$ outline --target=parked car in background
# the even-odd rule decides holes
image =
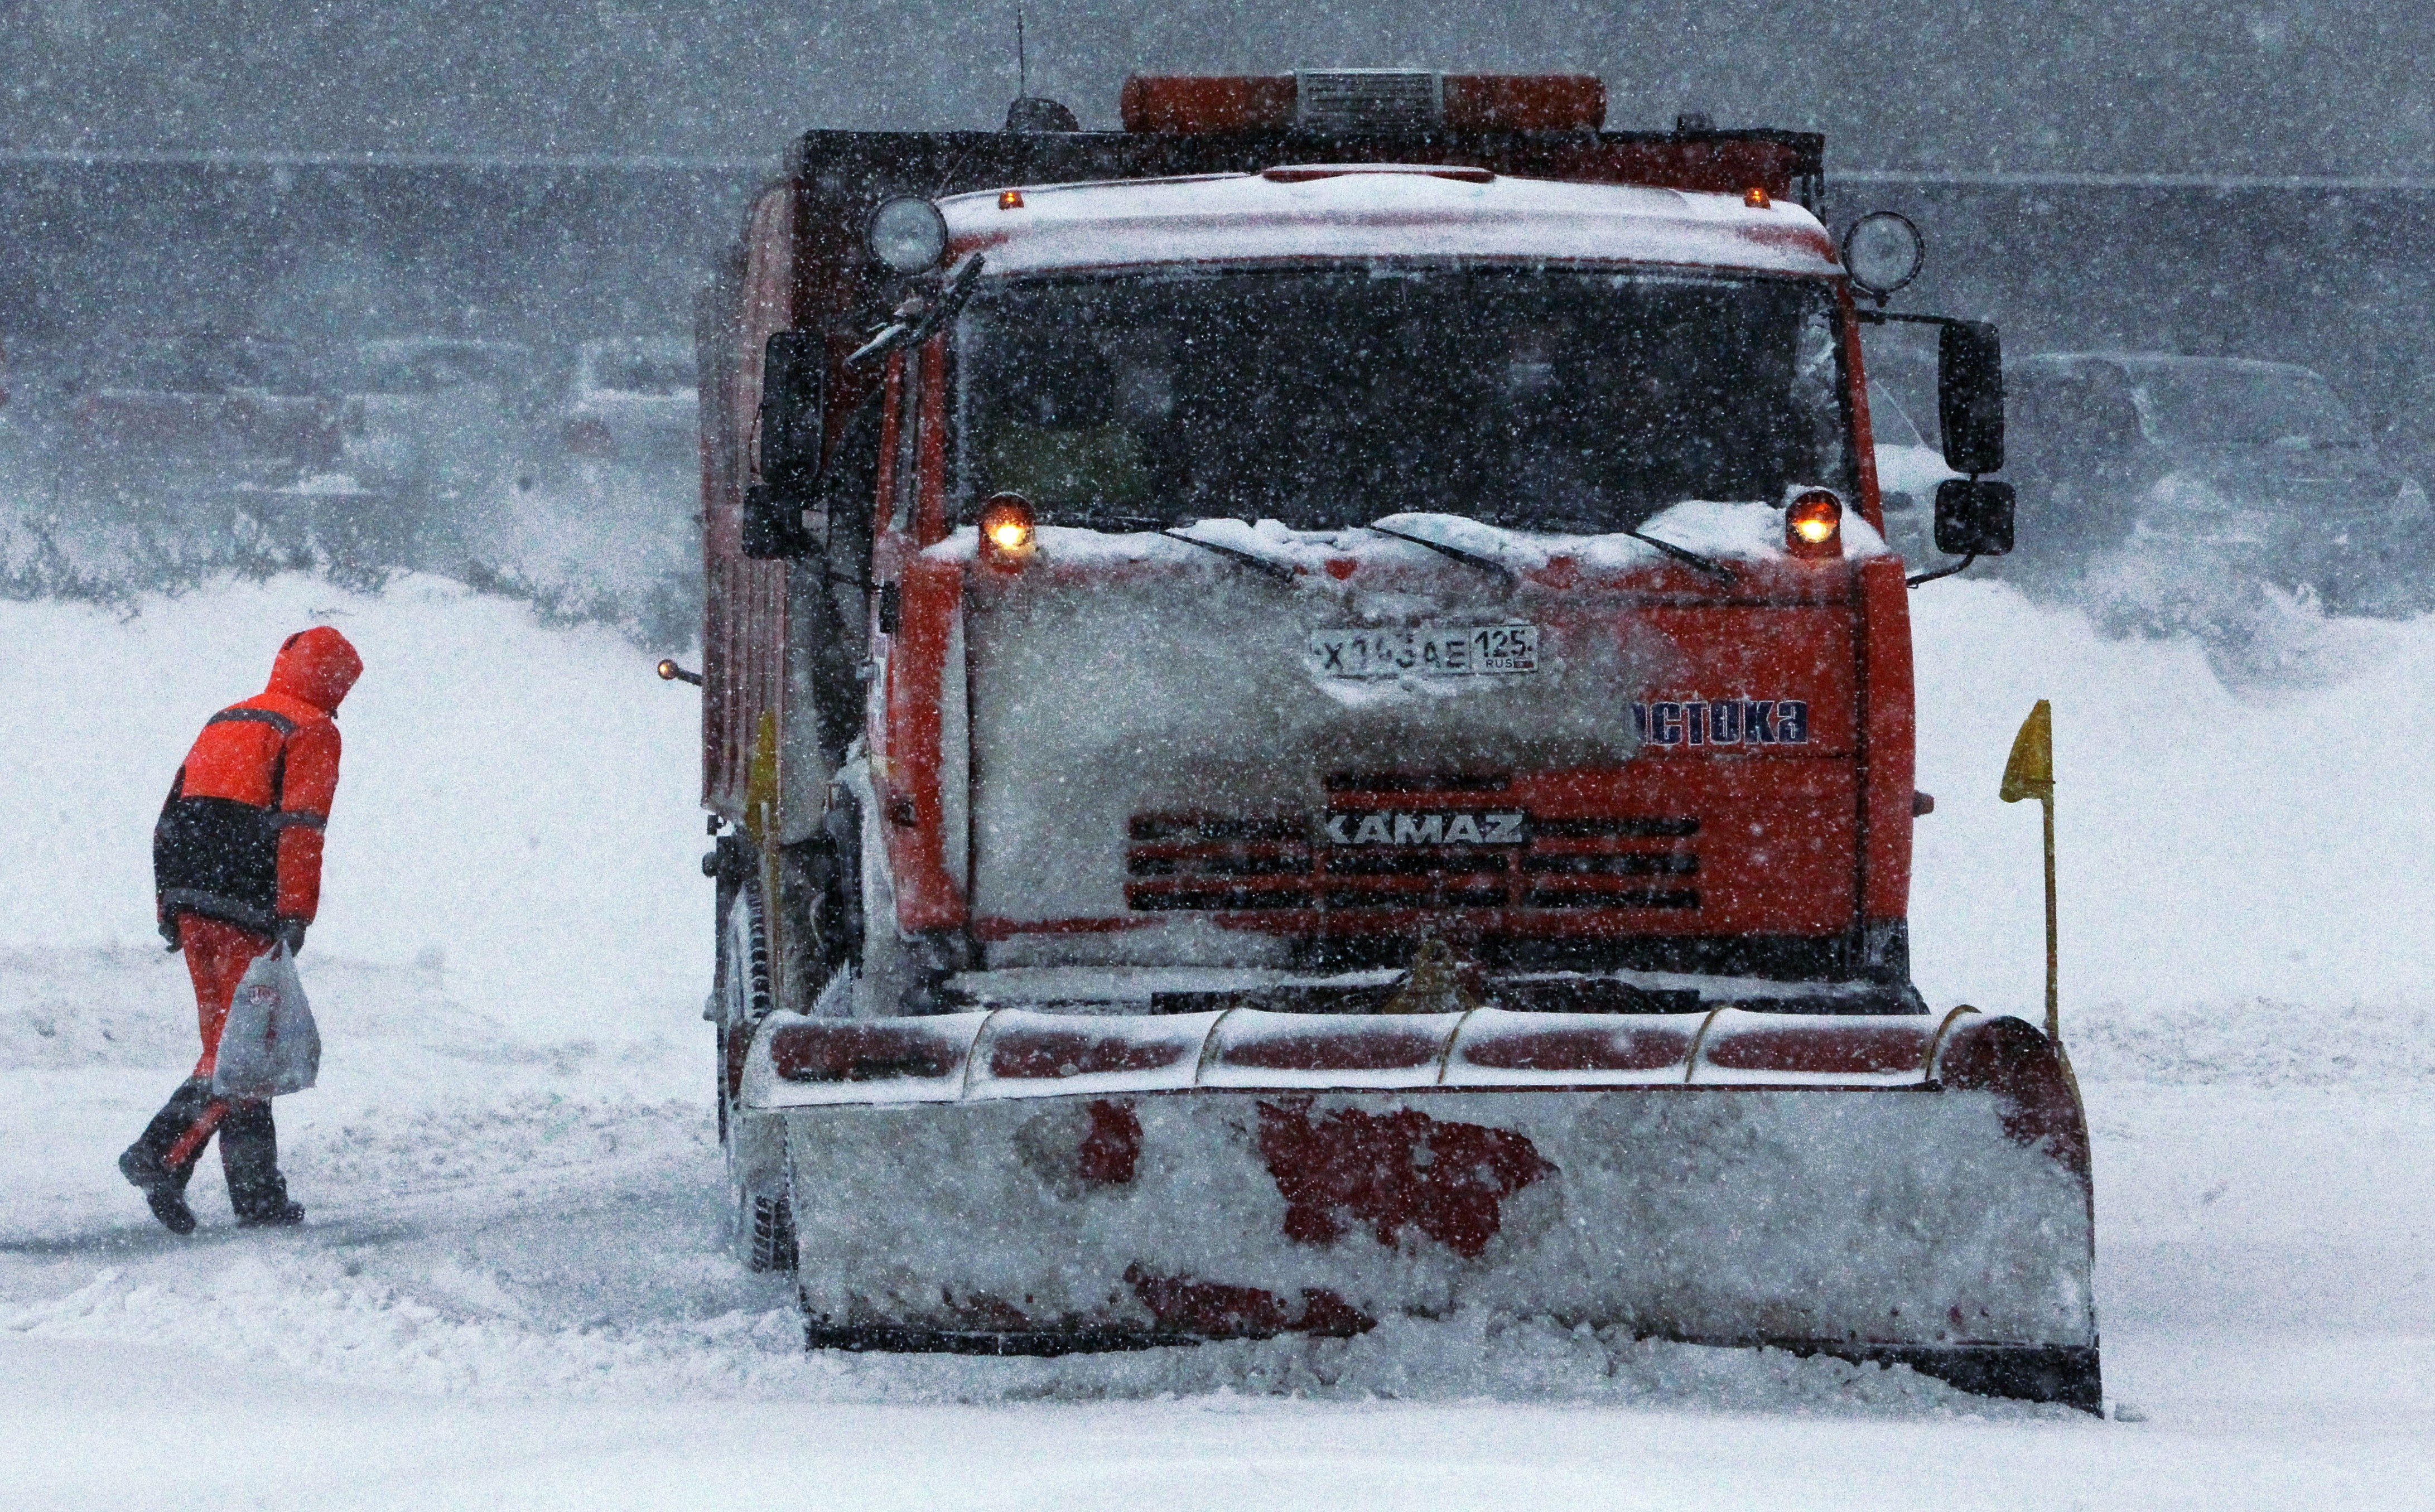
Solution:
[[[420,516],[470,497],[491,481],[515,449],[518,429],[532,419],[537,384],[535,353],[522,343],[425,336],[367,340],[355,349],[342,416],[342,466],[366,490],[388,498],[408,516]]]
[[[72,453],[82,480],[111,490],[158,494],[167,498],[286,487],[335,463],[338,452],[337,407],[296,343],[259,335],[194,331],[130,337],[95,353],[73,382]]]
[[[568,454],[587,459],[647,467],[677,460],[690,471],[697,457],[699,421],[696,358],[691,339],[672,336],[641,336],[595,341],[581,346],[561,421],[561,440]]]
[[[2020,490],[2019,549],[2007,570],[2034,575],[2069,569],[2109,549],[2134,545],[2203,570],[2314,591],[2330,610],[2374,612],[2404,610],[2418,604],[2435,517],[2422,485],[2393,467],[2322,375],[2303,366],[2242,359],[2110,352],[2040,354],[2008,366],[2009,475]]]
[[[697,368],[691,338],[643,336],[597,340],[579,348],[563,402],[533,435],[534,444],[476,506],[459,512],[460,569],[483,579],[515,585],[537,600],[560,609],[653,627],[653,634],[688,633],[699,622],[700,545]]]
[[[2397,402],[2383,418],[2377,443],[2387,459],[2423,486],[2435,490],[2435,368],[2424,369],[2401,387]]]

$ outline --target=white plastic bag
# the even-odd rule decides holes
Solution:
[[[283,943],[251,962],[236,988],[219,1043],[213,1081],[214,1096],[256,1099],[287,1094],[312,1087],[317,1081],[320,1046],[318,1029],[293,960]]]

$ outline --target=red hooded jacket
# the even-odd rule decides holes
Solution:
[[[340,632],[323,626],[291,635],[281,646],[266,692],[222,711],[207,722],[178,772],[154,833],[156,906],[165,931],[183,914],[199,914],[268,936],[285,919],[310,923],[318,910],[323,832],[338,779],[341,748],[335,713],[362,670],[361,659]]]

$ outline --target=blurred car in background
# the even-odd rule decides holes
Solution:
[[[457,561],[464,514],[527,443],[542,390],[534,350],[520,342],[424,335],[365,340],[354,349],[342,415],[341,467],[354,492],[321,504],[323,536],[344,535],[351,552],[394,566],[446,568]]]
[[[6,337],[0,335],[0,490],[17,497],[41,485],[36,482],[33,432],[26,419],[27,404],[17,393],[18,380],[12,369]],[[15,499],[0,495],[0,530],[6,530],[7,512]]]
[[[126,337],[93,354],[71,383],[73,463],[82,480],[109,490],[144,492],[172,498],[287,486],[335,464],[338,452],[337,406],[295,342],[261,335],[192,331]]]
[[[479,503],[459,512],[458,568],[473,580],[503,584],[558,610],[646,627],[660,637],[692,635],[700,614],[700,503],[699,414],[694,347],[690,337],[631,336],[592,341],[579,348],[562,403],[532,433],[533,445]]]
[[[369,339],[356,347],[342,413],[342,467],[367,490],[421,508],[467,497],[488,483],[513,448],[513,431],[533,418],[537,366],[532,349],[518,342],[427,337]]]
[[[2435,488],[2435,369],[2428,369],[2401,384],[2392,408],[2383,417],[2377,443],[2387,458],[2424,487]]]
[[[2398,613],[2419,605],[2435,517],[2422,485],[2393,467],[2319,372],[2297,365],[2243,359],[2105,352],[2039,354],[2007,365],[2008,466],[2020,496],[2019,550],[2004,566],[2011,575],[2056,574],[2115,548],[2134,547],[2202,571],[2230,574],[2290,589],[2311,589],[2331,610]]]
[[[560,423],[561,443],[569,455],[596,462],[651,468],[675,461],[691,471],[697,461],[699,419],[696,357],[691,339],[674,336],[634,336],[589,342],[580,348]]]
[[[462,512],[459,570],[475,582],[500,582],[554,610],[650,627],[651,635],[691,635],[701,615],[701,437],[692,340],[689,336],[625,336],[589,341],[576,351],[564,399],[531,434],[533,444],[478,505]]]

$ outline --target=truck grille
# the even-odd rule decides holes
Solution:
[[[1238,912],[1313,910],[1483,908],[1693,910],[1700,907],[1697,819],[1680,816],[1530,820],[1523,844],[1344,846],[1325,841],[1323,826],[1293,818],[1244,819],[1190,814],[1137,815],[1129,825],[1126,896],[1133,911]]]

